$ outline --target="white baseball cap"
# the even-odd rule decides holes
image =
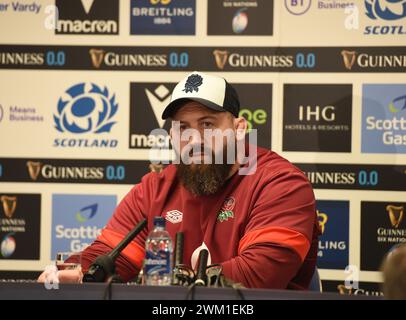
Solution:
[[[201,72],[194,71],[179,82],[174,89],[171,96],[171,100],[162,113],[162,119],[166,119],[172,116],[175,111],[185,102],[189,100],[195,101],[200,103],[207,107],[216,111],[227,111],[238,117],[240,106],[238,95],[236,91],[224,78],[217,76],[205,74]]]

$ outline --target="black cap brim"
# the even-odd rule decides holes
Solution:
[[[185,103],[189,101],[193,101],[198,102],[207,107],[215,111],[223,112],[226,111],[224,108],[208,100],[200,98],[191,97],[189,98],[180,98],[173,101],[166,107],[162,114],[162,119],[166,119],[172,117],[180,107],[182,107]]]

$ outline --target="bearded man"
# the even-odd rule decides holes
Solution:
[[[160,172],[151,172],[144,176],[139,184],[135,185],[119,204],[110,220],[98,238],[82,252],[82,268],[85,273],[97,256],[110,252],[140,220],[147,219],[149,225],[122,252],[116,261],[116,271],[124,281],[135,278],[141,269],[145,253],[145,240],[152,229],[155,215],[165,217],[168,233],[174,239],[177,232],[184,232],[184,248],[183,263],[195,270],[199,253],[202,248],[208,249],[208,264],[221,264],[224,276],[249,288],[307,289],[315,269],[319,231],[312,187],[303,173],[288,161],[274,152],[246,143],[247,121],[239,115],[240,105],[237,92],[224,78],[199,72],[193,72],[180,81],[173,90],[170,102],[163,111],[162,118],[172,120],[170,135],[176,158]],[[73,281],[67,275],[65,281]]]

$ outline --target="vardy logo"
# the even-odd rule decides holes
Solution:
[[[365,0],[366,15],[373,20],[380,19],[392,21],[401,19],[406,17],[406,0]]]
[[[81,210],[76,213],[76,219],[77,221],[82,223],[87,221],[91,219],[96,215],[98,207],[98,204],[96,203],[82,208]]]
[[[391,113],[396,113],[406,109],[406,95],[402,95],[404,96],[400,96],[394,99],[389,103],[388,107]]]
[[[94,133],[98,134],[104,132],[110,132],[112,127],[116,122],[111,120],[118,110],[118,105],[115,101],[115,95],[111,95],[106,87],[103,89],[95,84],[91,83],[81,83],[71,87],[66,91],[64,96],[59,99],[57,107],[57,115],[54,115],[55,128],[60,132],[68,132],[76,134],[89,133]]]

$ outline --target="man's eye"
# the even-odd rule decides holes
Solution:
[[[204,128],[209,128],[213,126],[214,125],[210,122],[203,122],[202,125]]]

